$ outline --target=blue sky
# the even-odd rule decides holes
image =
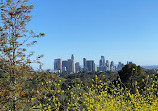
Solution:
[[[37,44],[29,49],[35,51],[35,55],[34,57],[40,54],[44,54],[45,56],[42,60],[45,69],[49,68],[53,68],[53,63],[55,58],[62,58],[63,61],[71,57],[71,54],[74,54],[76,63],[78,61],[82,65],[82,61],[83,57],[94,60],[98,64],[101,55],[105,56],[105,59],[111,61],[113,60],[116,64],[120,61],[124,63],[128,61],[132,61],[138,65],[157,65],[158,63],[158,4],[158,0],[31,0],[31,3],[35,5],[32,13],[33,19],[28,25],[28,27],[36,32],[43,32],[47,35],[43,38],[39,39]],[[38,68],[34,64],[33,67]]]

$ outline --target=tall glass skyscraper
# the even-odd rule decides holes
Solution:
[[[72,67],[71,70],[72,68],[72,73],[75,73],[75,64],[74,57],[73,53],[71,57],[72,63]]]
[[[104,56],[101,56],[101,58],[99,62],[99,66],[105,66],[105,60]]]
[[[54,70],[60,72],[62,72],[62,64],[61,59],[55,59],[54,62]]]

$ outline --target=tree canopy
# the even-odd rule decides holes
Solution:
[[[145,86],[142,84],[142,80],[144,79],[144,80],[146,79],[145,70],[140,66],[136,66],[136,64],[131,63],[126,65],[122,68],[123,69],[118,72],[118,73],[122,83],[128,88],[131,88],[133,90],[136,83],[141,87]]]

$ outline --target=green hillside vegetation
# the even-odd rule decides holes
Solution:
[[[137,83],[135,78],[134,88],[123,86],[129,81],[124,82],[119,74],[114,74],[110,75],[106,73],[93,73],[85,74],[87,73],[68,74],[61,76],[63,77],[58,77],[57,75],[44,72],[32,72],[32,77],[28,78],[25,80],[23,88],[19,91],[19,95],[22,99],[18,100],[19,102],[17,105],[17,110],[40,110],[66,110],[64,109],[71,110],[83,110],[81,109],[90,110],[102,110],[100,109],[109,110],[119,110],[123,109],[130,110],[128,109],[139,110],[143,110],[153,108],[153,110],[157,110],[157,98],[158,94],[157,89],[157,76],[153,75],[150,78],[148,74],[144,74],[142,80]],[[4,88],[0,93],[1,94],[0,98],[1,102],[1,109],[7,110],[12,108],[7,106],[11,103],[7,98],[9,96],[7,92],[3,93]],[[131,65],[136,67],[136,64],[128,64],[119,72],[124,72],[124,69],[128,67],[129,72],[123,73],[126,74],[131,72]],[[4,81],[4,76],[2,76],[1,81]],[[100,95],[103,100],[99,99]],[[110,103],[113,101],[115,103]],[[143,88],[142,86],[143,83]]]

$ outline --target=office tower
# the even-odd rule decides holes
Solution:
[[[99,62],[99,66],[105,66],[105,60],[104,56],[101,56],[101,58]]]
[[[120,62],[119,61],[117,68],[118,71],[122,69],[124,66],[124,64],[123,64]]]
[[[54,70],[57,72],[62,72],[62,64],[61,59],[55,59],[54,62]]]
[[[107,71],[106,70],[106,67],[105,60],[104,56],[101,56],[101,58],[99,62],[99,64],[98,71],[103,72]]]
[[[94,63],[94,69],[93,69],[96,73],[97,71],[97,64]]]
[[[95,70],[95,64],[93,60],[88,60],[86,61],[87,67],[87,72],[94,72]]]
[[[83,71],[87,71],[87,67],[86,58],[83,58]]]
[[[72,53],[71,59],[65,60],[67,61],[62,61],[62,68],[64,71],[65,73],[65,71],[69,73],[75,73],[75,66],[74,55]]]
[[[67,66],[67,72],[69,73],[73,73],[72,70],[72,59],[68,59]]]
[[[75,65],[74,56],[73,53],[71,57],[72,63],[72,73],[75,73]]]
[[[106,71],[110,71],[110,64],[108,60],[106,60]]]
[[[71,59],[68,59],[65,67],[66,67],[67,72],[70,73],[75,73],[75,66],[74,55],[72,53]]]
[[[62,71],[65,72],[67,71],[68,63],[68,61],[62,61]]]
[[[114,72],[115,70],[114,62],[112,60],[110,66],[110,71]]]
[[[68,61],[62,61],[62,67],[67,67]]]
[[[81,70],[81,68],[79,62],[76,62],[75,65],[75,69],[76,73],[80,72]]]

